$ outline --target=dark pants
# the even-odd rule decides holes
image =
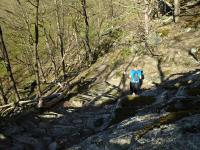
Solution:
[[[131,95],[134,91],[135,94],[139,94],[140,87],[140,83],[134,83],[130,82],[130,89]]]

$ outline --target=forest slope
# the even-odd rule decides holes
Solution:
[[[136,34],[142,32],[139,28],[133,30],[138,24],[128,23],[129,21],[121,23],[121,26],[115,30],[114,35],[121,37],[113,41],[107,40],[112,42],[112,49],[97,59],[96,63],[92,64],[89,68],[83,68],[77,71],[73,72],[71,77],[64,81],[60,80],[62,85],[69,85],[70,89],[65,98],[59,103],[52,108],[39,110],[33,107],[26,109],[10,120],[1,120],[0,139],[0,149],[35,149],[39,150],[46,149],[92,150],[145,149],[196,149],[199,147],[200,129],[200,103],[199,99],[200,93],[200,72],[199,68],[200,52],[200,16],[181,16],[179,23],[174,23],[171,16],[164,16],[151,22],[151,31],[147,38],[148,46],[143,42],[137,43],[140,38],[135,38]],[[133,97],[128,95],[129,85],[129,80],[123,75],[124,71],[129,72],[132,64],[138,64],[143,70],[145,78],[142,87],[142,92],[139,96]],[[57,84],[52,84],[52,87],[46,88],[47,93],[44,95],[50,95],[55,92],[62,93],[63,89]],[[198,5],[189,11],[199,13],[199,7]]]

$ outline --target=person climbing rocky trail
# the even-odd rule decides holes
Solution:
[[[187,128],[187,130],[197,130],[198,133],[198,121],[195,122],[199,115],[199,95],[198,90],[200,86],[200,70],[196,70],[192,72],[184,74],[176,79],[167,81],[158,87],[153,87],[145,91],[138,97],[128,96],[119,97],[120,95],[117,96],[118,90],[104,83],[98,84],[93,88],[86,92],[78,95],[70,100],[58,105],[50,111],[46,111],[43,113],[33,114],[31,113],[19,118],[15,122],[11,122],[1,128],[1,149],[8,147],[12,149],[44,149],[47,147],[50,149],[62,149],[72,147],[69,149],[86,149],[92,149],[99,146],[105,148],[117,147],[122,149],[126,147],[133,147],[135,143],[130,141],[134,139],[134,134],[128,136],[124,139],[122,135],[127,132],[131,132],[137,134],[137,140],[141,140],[145,134],[145,139],[150,141],[151,137],[146,136],[146,134],[152,134],[163,126],[166,128],[170,127],[170,123],[180,122],[182,118],[189,119],[191,122],[194,117],[194,121]],[[84,103],[92,101],[101,94],[103,95],[96,99],[95,102],[84,107]],[[171,134],[179,134],[176,128]],[[196,146],[198,141],[189,140],[188,142],[193,142]],[[186,130],[183,124],[182,126],[178,127],[182,130]],[[187,82],[190,82],[188,87],[183,88]],[[135,123],[138,118],[142,122]],[[191,133],[194,139],[197,135]],[[185,138],[180,136],[177,142],[183,138]],[[101,142],[100,146],[98,143],[99,139]],[[109,136],[104,136],[109,132]],[[126,140],[126,145],[122,142]],[[145,148],[150,147],[147,144]],[[149,129],[145,127],[149,125]],[[166,138],[170,138],[166,134]],[[72,146],[77,144],[77,146]]]
[[[52,1],[42,0],[1,0],[0,9],[0,131],[0,150],[149,150],[177,150],[198,150],[200,146],[200,24],[200,0],[193,0],[169,1],[163,0],[159,1],[113,0],[109,1],[101,0],[90,0],[70,1],[56,0]]]

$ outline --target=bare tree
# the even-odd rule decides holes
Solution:
[[[148,16],[149,10],[149,5],[148,0],[144,0],[145,7],[144,16],[145,14],[144,19],[145,23],[144,24],[145,34],[148,35],[149,31],[149,14]]]
[[[26,27],[26,28],[28,35],[28,44],[25,39],[24,41],[24,44],[29,46],[28,47],[27,49],[26,47],[24,54],[26,61],[28,64],[28,69],[31,71],[28,71],[32,73],[30,74],[34,73],[34,65],[31,64],[33,64],[33,60],[32,57],[33,59],[32,47],[34,43],[34,38],[31,32],[31,25],[30,20],[27,13],[24,9],[20,0],[16,0],[18,5],[21,10],[22,14],[22,18]]]
[[[60,46],[61,57],[62,61],[62,70],[64,78],[65,78],[65,68],[64,53],[64,15],[63,17],[64,13],[63,6],[63,1],[61,0],[60,6],[59,8],[58,0],[54,0],[54,2],[56,6],[56,14],[57,22],[58,34]],[[62,15],[60,15],[60,8],[61,6],[61,11]],[[62,22],[61,20],[62,18]]]
[[[15,80],[13,74],[10,62],[9,56],[4,42],[2,30],[1,25],[0,27],[0,47],[2,51],[3,57],[7,72],[11,81],[12,82],[16,97],[17,102],[21,101],[20,100],[20,97],[18,92]]]
[[[39,17],[39,0],[36,0],[36,4],[35,6],[36,10],[35,19],[35,41],[34,46],[35,46],[34,48],[35,52],[34,50],[35,58],[35,73],[37,85],[37,97],[39,100],[38,107],[42,107],[43,103],[43,101],[41,97],[41,91],[40,82],[39,67],[39,56],[38,52],[39,36],[39,31],[38,27]]]
[[[24,9],[20,1],[21,0],[17,0],[17,4],[18,4],[22,12],[22,17],[25,23],[27,30],[29,38],[29,47],[31,50],[34,43],[34,38],[31,31],[31,24],[29,20],[30,20],[28,16],[26,11]],[[46,80],[42,66],[41,62],[39,57],[38,56],[39,67],[38,69],[40,70],[44,81],[46,82]],[[29,0],[29,2],[30,2],[32,6],[36,7],[38,7],[34,4]],[[30,57],[29,59],[31,59]]]
[[[110,16],[112,20],[114,16],[114,9],[113,4],[113,0],[110,0]]]
[[[180,13],[180,0],[174,0],[174,22],[178,22]]]
[[[43,27],[46,41],[46,45],[49,55],[49,56],[51,60],[52,65],[54,69],[54,75],[56,80],[58,75],[57,69],[56,62],[54,55],[55,55],[51,46],[50,47],[50,43],[49,34],[47,32],[45,26],[44,28],[44,24]]]
[[[18,5],[20,8],[22,12],[22,17],[25,23],[28,33],[29,37],[29,41],[30,45],[33,45],[34,41],[34,39],[31,32],[31,25],[29,21],[29,19],[26,12],[23,7],[20,1],[21,0],[16,0]]]
[[[90,30],[89,25],[87,13],[86,6],[86,0],[81,0],[82,8],[82,13],[84,17],[85,25],[85,41],[86,55],[86,60],[89,61],[90,65],[93,61],[93,56],[90,44],[89,33],[89,28]]]
[[[0,79],[0,94],[2,98],[2,104],[4,105],[8,103],[8,100],[5,94],[3,87],[1,77]]]

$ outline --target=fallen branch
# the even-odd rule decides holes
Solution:
[[[13,107],[10,107],[5,110],[1,113],[1,116],[6,116],[14,111],[15,107],[16,106],[11,106]]]
[[[46,98],[43,98],[43,105],[38,107],[41,108],[49,108],[56,104],[60,101],[64,99],[65,95],[62,93],[56,93],[56,94],[49,96],[48,95],[48,100],[46,96]],[[50,100],[51,97],[55,97],[51,99]]]
[[[29,100],[25,101],[19,101],[19,106],[22,106],[28,104],[36,104],[38,102],[35,100]]]
[[[32,103],[36,103],[36,100],[27,100],[25,101],[20,101],[16,103],[13,102],[5,105],[0,106],[0,109],[4,109],[8,107],[18,106],[16,105],[21,106],[25,104]]]
[[[3,109],[14,105],[16,103],[11,103],[4,105],[0,106],[0,109]]]

